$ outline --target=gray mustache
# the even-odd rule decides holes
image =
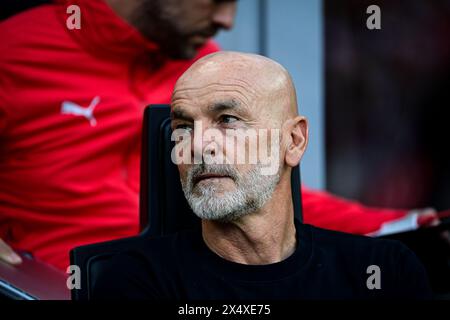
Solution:
[[[203,164],[197,164],[193,166],[189,173],[189,180],[193,181],[199,176],[205,174],[214,174],[230,176],[236,182],[239,178],[239,172],[230,165],[216,164],[207,164],[201,163]]]

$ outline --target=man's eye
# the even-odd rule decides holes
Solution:
[[[222,115],[221,118],[221,122],[227,124],[233,123],[239,120],[240,119],[234,116],[228,115]]]

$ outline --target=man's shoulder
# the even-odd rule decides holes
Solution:
[[[405,245],[400,242],[395,240],[376,238],[361,235],[357,235],[319,228],[309,225],[304,225],[311,230],[311,237],[315,248],[334,252],[337,254],[348,254],[351,256],[358,255],[361,257],[367,256],[372,258],[389,257],[400,257],[413,254]]]
[[[65,27],[63,19],[59,16],[61,13],[57,4],[46,4],[30,9],[15,15],[5,20],[0,23],[0,37],[2,40],[0,43],[0,49],[3,53],[3,58],[8,51],[12,57],[34,55],[33,51],[38,49],[47,50],[62,46],[67,46],[70,41],[70,37]]]
[[[381,276],[381,286],[383,290],[379,292],[381,298],[410,298],[427,299],[431,297],[431,291],[428,281],[426,272],[422,264],[415,254],[401,242],[394,240],[375,238],[365,236],[349,234],[317,228],[306,224],[304,228],[310,230],[314,258],[312,260],[321,264],[327,264],[333,267],[334,272],[344,274],[356,283],[365,284],[371,274]]]
[[[120,253],[113,258],[113,264],[120,264],[123,266],[135,267],[144,266],[148,267],[152,265],[158,267],[162,265],[167,266],[175,265],[181,250],[181,246],[192,241],[196,234],[197,230],[187,230],[168,235],[152,237],[142,237],[136,241],[134,247]]]
[[[172,235],[157,237],[142,237],[133,242],[133,247],[115,254],[102,269],[102,273],[97,277],[93,286],[93,292],[92,297],[95,299],[115,299],[119,298],[132,299],[144,299],[152,298],[159,299],[176,294],[170,290],[175,287],[179,274],[178,256],[180,253],[180,243],[190,241],[193,233],[184,231]]]

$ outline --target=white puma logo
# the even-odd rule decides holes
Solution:
[[[68,101],[64,101],[62,102],[61,111],[62,114],[70,114],[78,116],[84,116],[90,123],[92,127],[96,126],[97,122],[95,118],[93,113],[95,108],[98,104],[100,101],[100,97],[96,95],[91,102],[88,107],[83,107],[75,103]]]

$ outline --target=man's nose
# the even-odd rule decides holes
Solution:
[[[224,2],[217,4],[217,6],[214,13],[212,18],[214,23],[227,30],[231,29],[233,27],[235,15],[236,13],[236,4],[235,0],[230,2]]]
[[[197,130],[196,134],[195,132],[193,138],[193,142],[191,145],[191,154],[194,160],[195,159],[196,159],[196,163],[204,158],[205,148],[210,142],[211,141],[204,140],[202,134],[201,136]]]
[[[221,147],[220,143],[218,143],[217,139],[224,139],[220,136],[219,132],[210,127],[205,126],[200,122],[196,122],[194,126],[193,138],[193,142],[191,144],[191,154],[194,159],[196,159],[194,162],[203,161],[205,157],[212,157],[216,156],[217,149]]]

